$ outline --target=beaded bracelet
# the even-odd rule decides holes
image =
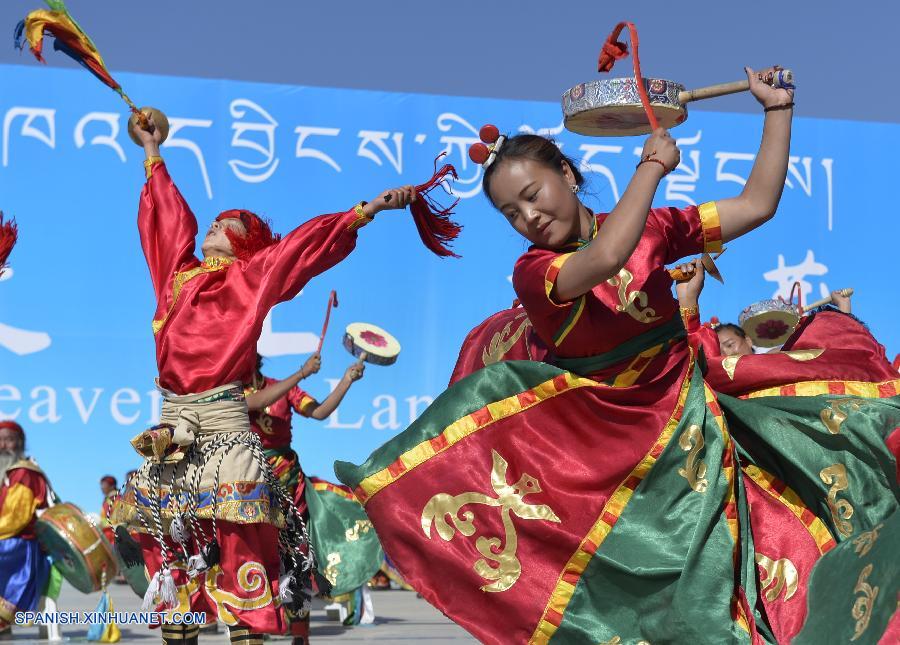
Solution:
[[[790,102],[790,103],[772,106],[764,108],[764,112],[767,113],[772,111],[776,111],[792,109],[794,108],[795,104],[794,102]]]
[[[647,156],[641,159],[639,163],[636,165],[636,169],[640,167],[643,163],[650,162],[654,162],[659,163],[662,167],[664,171],[664,175],[668,174],[671,171],[666,167],[665,163],[658,159]]]

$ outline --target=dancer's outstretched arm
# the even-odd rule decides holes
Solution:
[[[392,209],[405,209],[415,198],[415,191],[412,185],[385,191],[369,203],[361,202],[347,211],[316,217],[300,225],[277,243],[254,254],[241,272],[251,288],[258,292],[260,305],[266,307],[294,298],[309,280],[337,264],[349,255],[355,247],[358,229],[372,221],[377,212]]]
[[[289,393],[300,381],[319,371],[321,364],[320,354],[315,353],[308,359],[300,369],[286,378],[276,382],[269,386],[246,395],[246,400],[249,410],[253,411],[263,409]]]
[[[765,117],[762,140],[750,175],[741,194],[736,197],[716,201],[720,220],[723,240],[728,242],[756,228],[774,216],[783,190],[788,166],[793,108],[793,90],[774,88],[764,83],[758,76],[771,70],[764,70],[758,73],[749,68],[745,68],[750,84],[750,91],[765,109]]]
[[[173,274],[187,263],[195,260],[195,242],[198,230],[196,218],[173,182],[160,155],[159,145],[161,140],[159,130],[153,125],[151,116],[150,120],[152,131],[135,128],[136,134],[143,144],[146,157],[144,162],[147,178],[140,197],[138,221],[141,242],[157,298],[161,298],[167,284],[171,282]]]

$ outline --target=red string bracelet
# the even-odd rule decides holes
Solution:
[[[641,159],[641,161],[636,165],[636,169],[640,167],[643,163],[650,162],[654,162],[659,163],[662,167],[664,171],[664,175],[666,175],[671,171],[666,167],[665,163],[658,159],[654,158],[648,156]]]
[[[764,108],[764,112],[767,113],[773,111],[788,110],[793,109],[795,105],[794,102],[789,102],[791,103],[777,105]]]

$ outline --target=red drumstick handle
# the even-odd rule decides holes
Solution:
[[[316,353],[321,355],[321,351],[329,323],[332,306],[337,307],[338,305],[336,290],[332,290],[330,293],[326,313],[318,346]]]

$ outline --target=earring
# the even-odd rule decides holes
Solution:
[[[577,184],[575,184],[571,186],[571,190],[573,193],[577,193],[578,189],[579,188]]]

